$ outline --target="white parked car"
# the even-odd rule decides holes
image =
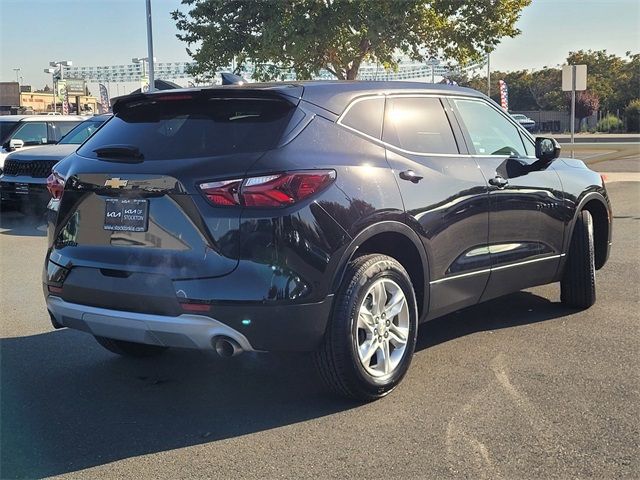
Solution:
[[[6,156],[14,150],[49,144],[55,144],[65,135],[77,125],[88,118],[82,116],[60,115],[0,115],[0,172],[3,168]]]
[[[535,130],[536,124],[536,122],[530,118],[523,114],[511,114],[512,118],[514,119],[527,130],[531,131]]]

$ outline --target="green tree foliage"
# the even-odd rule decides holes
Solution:
[[[622,111],[633,98],[637,97],[640,90],[640,55],[627,53],[626,58],[607,53],[606,50],[596,51],[586,51],[570,52],[566,64],[587,64],[587,86],[589,91],[599,98],[602,110],[614,112],[618,110]]]
[[[488,51],[492,51],[503,37],[513,37],[520,32],[515,26],[521,11],[532,0],[249,0],[181,0],[188,12],[174,11],[172,15],[180,32],[177,37],[188,44],[187,51],[196,62],[191,72],[201,78],[211,78],[217,70],[235,63],[237,72],[249,61],[256,66],[255,78],[262,80],[281,78],[285,72],[294,71],[299,79],[311,78],[324,68],[340,79],[355,79],[362,62],[367,60],[379,62],[387,68],[397,68],[397,54],[402,53],[418,61],[436,55],[462,64],[477,61]]]
[[[640,99],[635,99],[630,101],[628,105],[625,110],[625,114],[627,122],[627,131],[632,132],[640,132]]]
[[[640,54],[627,53],[625,57],[608,54],[605,50],[600,51],[587,51],[569,52],[566,64],[587,64],[587,92],[599,100],[599,110],[614,112],[621,111],[640,93]],[[545,68],[536,71],[524,70],[512,72],[492,71],[491,76],[492,83],[491,90],[493,99],[499,103],[498,81],[501,79],[507,82],[509,90],[509,105],[511,110],[569,110],[566,94],[561,89],[562,72],[560,68]],[[459,84],[486,92],[486,76],[479,75],[469,78],[462,76],[457,80]]]
[[[575,111],[575,115],[578,120],[577,126],[577,130],[579,130],[583,120],[584,119],[592,115],[598,110],[600,105],[598,96],[591,91],[587,90],[586,91],[576,92]],[[571,102],[571,94],[566,95],[567,103],[567,108],[570,108]]]

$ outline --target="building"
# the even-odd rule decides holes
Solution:
[[[0,115],[7,114],[15,114],[20,106],[20,90],[18,82],[0,82]]]
[[[27,111],[36,114],[54,112],[53,103],[54,96],[52,92],[24,92],[20,94],[20,107]],[[70,106],[72,112],[76,112],[76,99],[79,99],[80,105],[80,109],[79,114],[95,114],[99,113],[98,106],[98,100],[92,96],[82,95],[84,96],[73,96],[69,97]],[[59,100],[56,109],[59,113],[63,107]]]

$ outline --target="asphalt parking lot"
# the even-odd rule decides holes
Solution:
[[[560,307],[558,284],[516,293],[422,325],[414,362],[403,384],[389,397],[371,404],[361,405],[336,399],[323,391],[307,356],[242,355],[228,360],[197,351],[172,351],[156,360],[128,360],[111,355],[85,333],[51,328],[41,295],[40,272],[46,241],[44,230],[16,213],[3,214],[0,223],[0,344],[1,428],[0,477],[131,478],[472,478],[476,479],[553,478],[638,478],[640,451],[640,183],[618,174],[608,187],[614,207],[614,245],[609,263],[597,273],[598,299],[596,306],[581,313]]]

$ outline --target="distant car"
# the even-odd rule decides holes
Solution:
[[[106,114],[92,117],[77,125],[63,137],[57,144],[19,150],[8,155],[5,161],[4,170],[0,178],[0,201],[3,208],[16,207],[29,211],[43,210],[50,197],[46,184],[46,180],[55,164],[73,152],[82,143],[94,133],[112,115]]]
[[[83,116],[62,115],[58,116],[44,115],[0,115],[0,173],[4,166],[4,161],[7,155],[15,150],[56,143],[77,125],[89,117]]]
[[[512,118],[518,122],[522,127],[529,131],[534,131],[536,126],[536,122],[530,118],[523,114],[511,114]]]

